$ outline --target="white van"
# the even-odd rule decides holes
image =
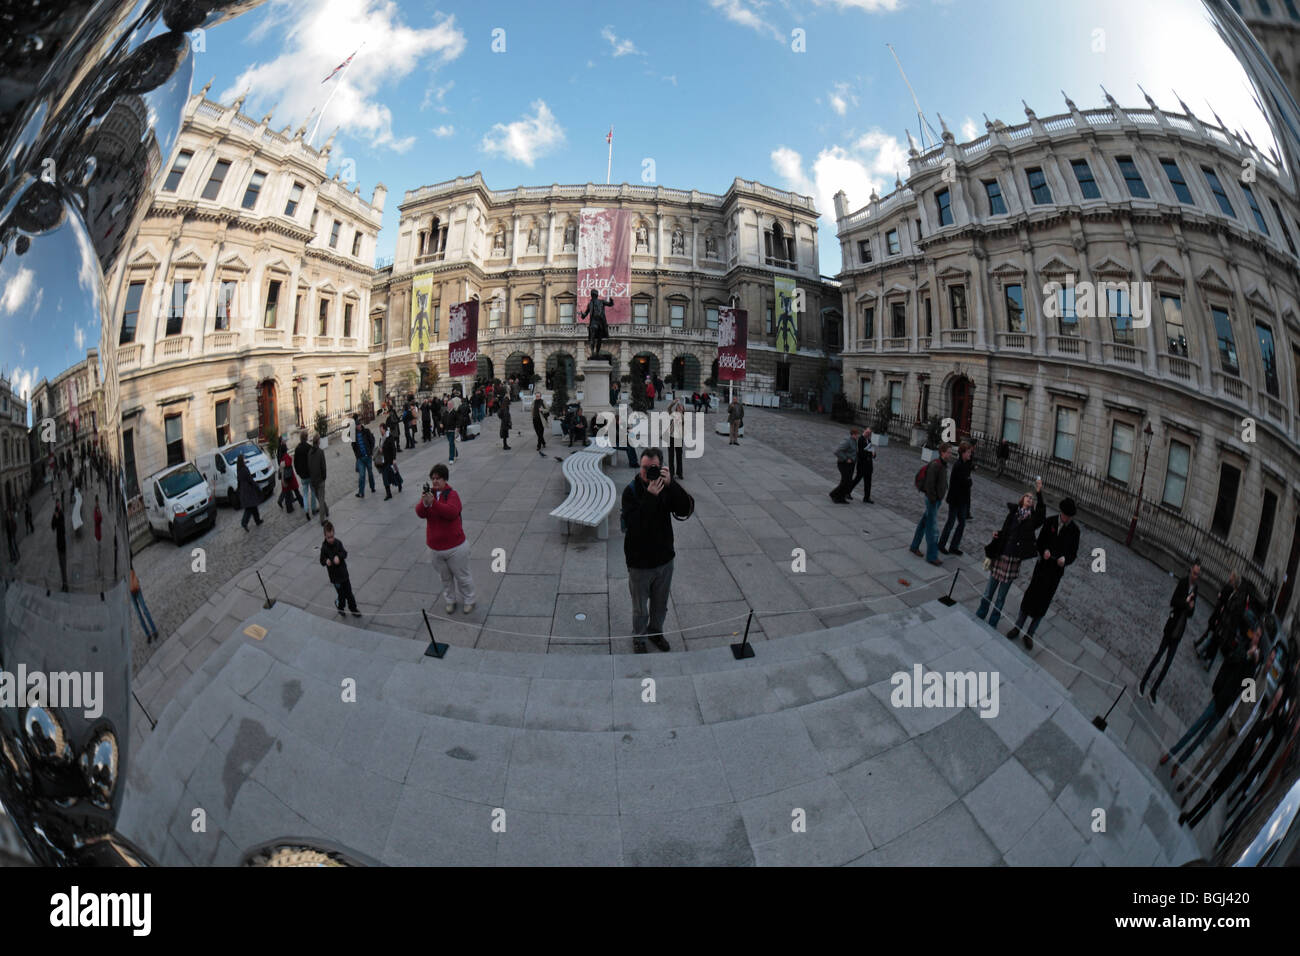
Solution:
[[[198,457],[197,462],[200,473],[212,484],[215,500],[225,500],[231,507],[239,508],[237,473],[237,462],[240,455],[244,455],[246,464],[254,480],[259,486],[264,497],[273,491],[275,486],[275,468],[269,457],[253,441],[239,441],[204,453]]]
[[[216,507],[211,487],[192,462],[183,462],[150,476],[146,481],[142,496],[150,529],[156,535],[169,535],[176,544],[192,532],[213,527],[215,523]]]

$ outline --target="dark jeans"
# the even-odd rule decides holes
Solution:
[[[546,444],[544,436],[544,429],[541,427],[536,427],[535,431],[537,438],[537,450],[540,451]]]
[[[669,445],[669,468],[674,477],[684,477],[684,448],[680,443],[674,442]]]
[[[938,560],[938,536],[937,517],[941,501],[931,501],[927,495],[925,510],[917,525],[911,545],[913,551],[918,550],[923,537],[926,543],[926,560],[932,562]],[[1006,599],[1003,593],[1002,600]]]
[[[279,503],[285,506],[287,513],[292,514],[295,499],[299,505],[305,507],[301,493],[296,489],[288,489],[283,487],[278,499]]]
[[[1042,619],[1041,617],[1029,618],[1026,613],[1021,612],[1016,619],[1015,626],[1016,630],[1022,630],[1024,634],[1032,637]],[[1027,630],[1023,627],[1028,618],[1029,624]]]
[[[247,529],[250,518],[254,519],[259,526],[263,523],[259,513],[258,507],[253,506],[244,508],[241,523],[241,527]]]
[[[844,498],[850,491],[853,486],[854,462],[837,461],[836,464],[841,476],[840,482],[830,494],[833,499],[837,499]]]
[[[857,466],[857,470],[847,493],[850,495],[857,486],[859,482],[863,482],[864,494],[864,499],[870,499],[871,495],[872,477],[874,467],[874,463],[869,460],[864,464],[861,460]]]
[[[415,447],[415,428],[414,423],[408,423],[405,425],[406,441],[406,448],[410,449]]]
[[[643,637],[652,634],[662,634],[673,573],[673,560],[654,569],[628,568],[629,587],[632,603],[634,636]]]
[[[996,628],[1008,593],[1013,581],[999,582],[991,573],[988,583],[977,612],[977,617],[984,619],[988,614],[988,622],[990,626]],[[990,615],[990,605],[993,609]]]
[[[143,629],[147,638],[152,638],[156,637],[158,632],[155,624],[145,602],[142,593],[132,593],[132,601],[140,620]]]
[[[369,485],[372,492],[376,490],[375,478],[372,466],[372,459],[369,457],[363,457],[356,460],[356,468],[358,475],[358,494],[364,497],[367,474],[369,478]]]
[[[1219,710],[1215,701],[1211,700],[1209,704],[1188,729],[1181,739],[1171,748],[1170,752],[1173,757],[1183,761],[1193,753],[1201,743],[1212,731],[1222,717],[1225,712]]]
[[[341,612],[346,604],[351,611],[356,612],[358,609],[357,604],[350,585],[350,578],[345,577],[342,581],[338,581],[332,582],[337,594],[336,606]]]
[[[60,549],[57,551],[62,583],[62,591],[68,591],[67,578],[67,554],[65,549]]]
[[[963,505],[954,505],[950,504],[947,519],[939,539],[939,549],[948,548],[949,533],[953,531],[955,522],[955,531],[952,536],[951,549],[958,549],[963,535],[966,522],[969,516],[969,504]]]
[[[446,433],[449,451],[449,461],[454,461],[456,458],[456,434],[455,429],[449,429]]]
[[[1166,655],[1163,666],[1150,690],[1155,694],[1166,675],[1171,665],[1182,637],[1185,625],[1185,619],[1174,620],[1170,619],[1165,628],[1162,640],[1141,681],[1140,687],[1144,687],[1160,660],[1162,655]]]

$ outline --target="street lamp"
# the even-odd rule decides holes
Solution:
[[[1149,420],[1145,426],[1143,433],[1145,439],[1144,460],[1139,489],[1134,511],[1126,540],[1126,547],[1131,547],[1136,530],[1144,488],[1151,441],[1154,433]]]

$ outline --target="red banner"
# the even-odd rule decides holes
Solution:
[[[747,311],[729,306],[719,307],[718,328],[719,334],[718,381],[743,381],[746,376],[747,342]]]
[[[451,377],[472,376],[477,373],[477,360],[478,356],[477,341],[479,303],[476,299],[451,306],[448,316],[449,372]]]
[[[630,291],[631,215],[629,210],[617,209],[583,208],[580,215],[577,274],[578,278],[576,312],[586,309],[593,288],[603,300],[614,299],[614,305],[604,307],[608,325],[630,323]]]

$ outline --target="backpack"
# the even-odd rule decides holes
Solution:
[[[294,474],[294,469],[291,462],[286,461],[282,466],[281,473],[282,481],[289,482],[293,480]]]
[[[917,491],[923,491],[924,487],[924,482],[927,471],[929,467],[930,463],[924,463],[917,473],[914,480],[914,484]]]

